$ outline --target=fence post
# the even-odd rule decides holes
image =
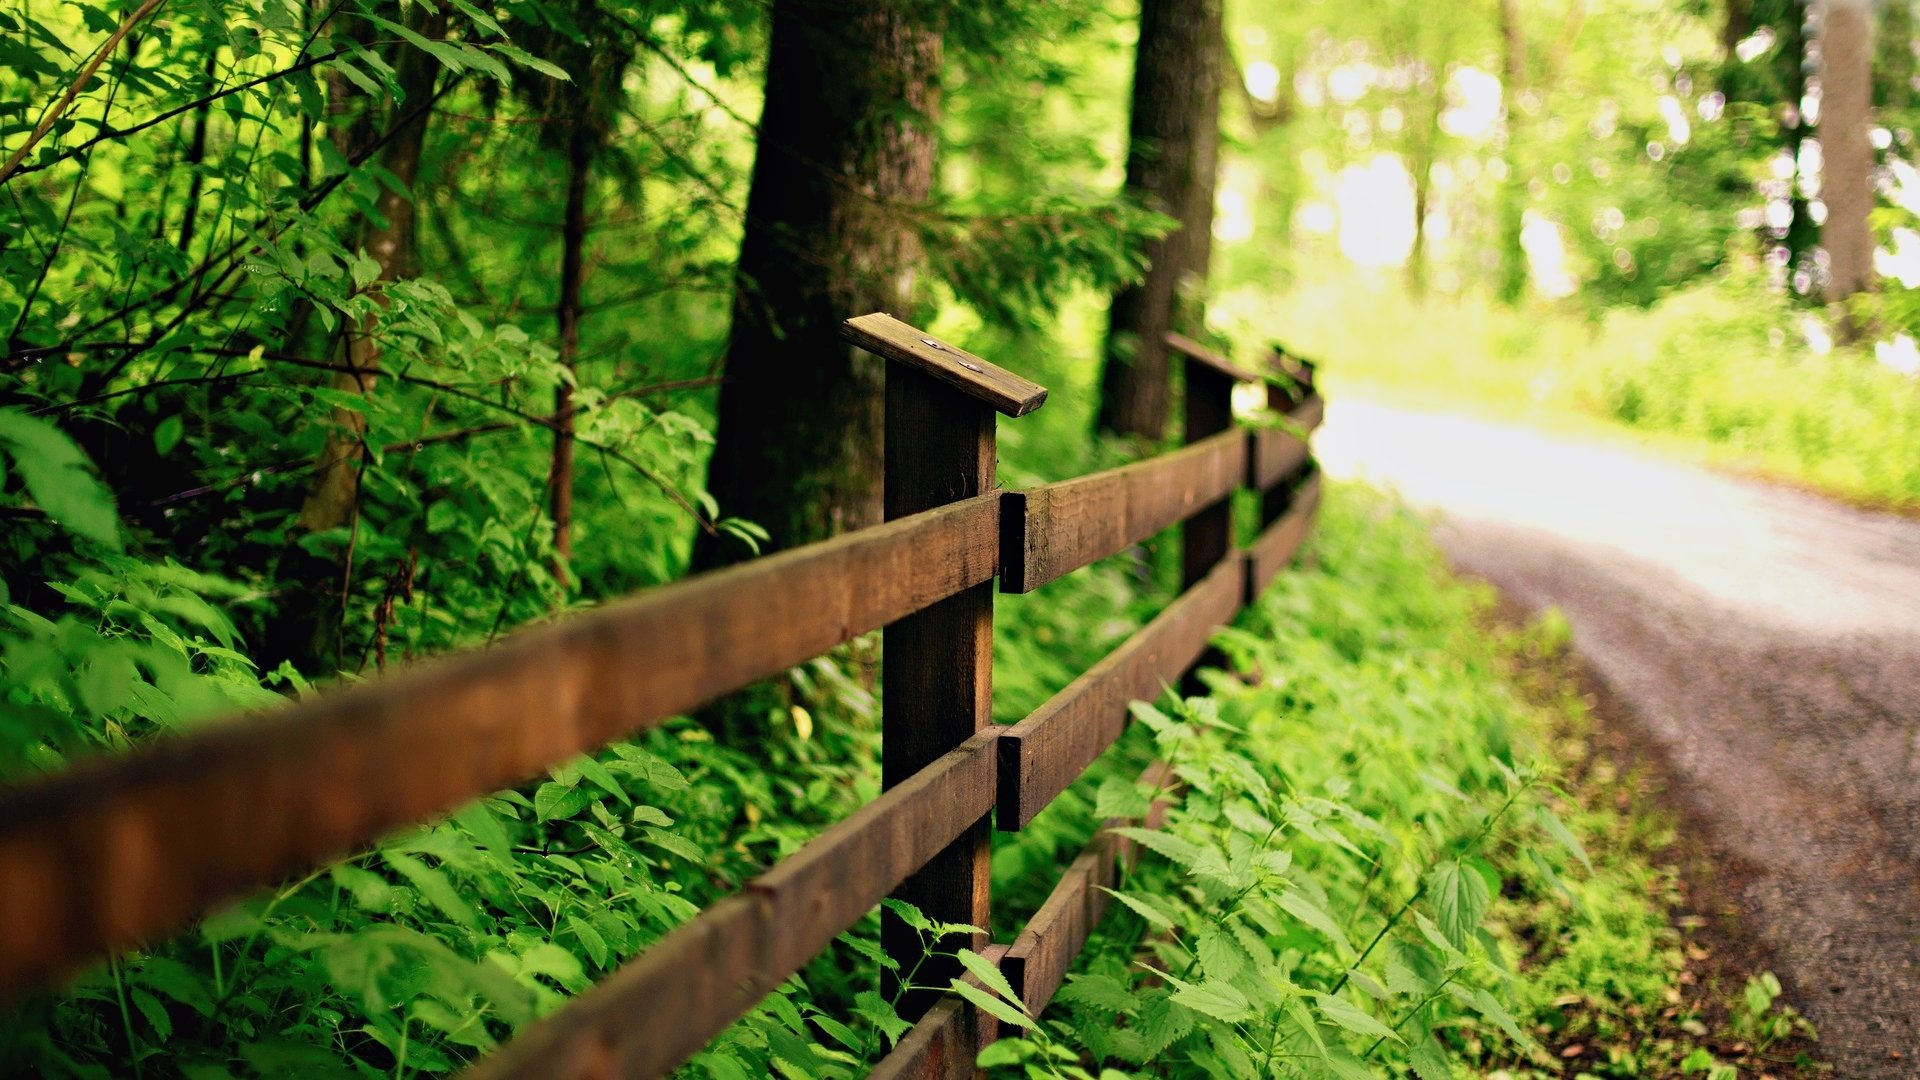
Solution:
[[[1234,384],[1243,376],[1222,358],[1178,335],[1169,335],[1169,344],[1184,355],[1185,391],[1183,441],[1189,445],[1228,429],[1233,423],[1231,401]],[[1182,562],[1182,589],[1190,587],[1208,575],[1233,546],[1231,495],[1189,517],[1183,527]]]
[[[886,373],[884,512],[888,521],[989,492],[995,487],[995,412],[1018,416],[1039,406],[1047,391],[883,314],[848,321],[845,334],[857,344],[891,360]],[[888,625],[883,631],[882,754],[883,787],[897,786],[992,723],[992,581],[987,581]],[[934,920],[988,928],[991,814],[984,815],[894,894]],[[882,912],[882,946],[906,973],[922,958],[919,935],[890,912]],[[962,971],[956,962],[931,959],[921,965],[914,982],[941,988]],[[940,998],[940,990],[910,992],[897,1003],[902,1017],[915,1021]],[[882,994],[892,1000],[900,985],[897,975],[883,978]],[[964,944],[978,951],[987,944],[984,932]]]
[[[1305,402],[1314,392],[1312,363],[1304,358],[1290,356],[1282,346],[1274,344],[1269,359],[1269,367],[1282,379],[1266,382],[1267,408],[1281,416]],[[1296,484],[1276,484],[1261,493],[1261,527],[1280,519],[1292,505]]]

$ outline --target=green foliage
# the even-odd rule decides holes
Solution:
[[[1164,708],[1136,705],[1136,717],[1186,788],[1162,831],[1119,830],[1149,853],[1114,893],[1115,909],[1038,1026],[982,1055],[998,1076],[1351,1076],[1558,1075],[1564,1058],[1601,1056],[1593,1076],[1682,1075],[1682,1060],[1720,1065],[1715,1051],[1757,1041],[1737,1011],[1726,1031],[1709,1031],[1695,1012],[1683,1023],[1653,1019],[1676,1002],[1684,962],[1672,922],[1674,878],[1649,860],[1665,825],[1639,810],[1622,815],[1605,780],[1572,794],[1551,783],[1554,759],[1581,752],[1579,706],[1569,697],[1538,706],[1511,673],[1561,648],[1549,623],[1515,636],[1488,630],[1489,595],[1451,581],[1418,522],[1382,499],[1352,488],[1335,488],[1312,539],[1305,569],[1281,578],[1240,626],[1218,637],[1235,673],[1210,676],[1211,694]],[[1778,1037],[1805,1027],[1777,1010],[1761,975],[1741,1005]],[[1139,812],[1146,796],[1110,779],[1100,792],[1103,813]]]
[[[1392,285],[1337,278],[1291,296],[1279,307],[1289,346],[1320,360],[1322,380],[1335,396],[1346,390],[1424,408],[1452,407],[1557,425],[1584,424],[1601,434],[1625,432],[1653,437],[1671,450],[1816,488],[1864,503],[1894,507],[1920,506],[1920,391],[1913,380],[1878,362],[1865,347],[1816,351],[1807,340],[1831,338],[1821,317],[1781,306],[1758,271],[1732,270],[1719,277],[1673,292],[1648,309],[1613,309],[1596,325],[1574,315],[1543,310],[1511,311],[1477,294],[1416,305],[1417,319],[1371,320],[1366,313],[1411,302]],[[1886,333],[1908,332],[1898,319],[1905,292],[1897,289],[1862,310],[1887,313]],[[1240,326],[1251,327],[1263,301],[1249,292],[1228,296],[1226,306]]]

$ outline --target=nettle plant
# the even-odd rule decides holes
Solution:
[[[1219,637],[1240,676],[1210,673],[1211,696],[1134,710],[1183,788],[1162,829],[1119,830],[1150,853],[1121,883],[1104,930],[1043,1018],[1028,1017],[1004,994],[995,1015],[1020,1030],[990,1047],[981,1062],[1005,1074],[1064,1078],[1120,1075],[1342,1077],[1412,1074],[1430,1080],[1453,1076],[1451,1062],[1546,1058],[1508,1006],[1515,998],[1512,953],[1485,919],[1499,894],[1553,888],[1567,862],[1587,860],[1579,842],[1549,806],[1553,789],[1539,769],[1514,762],[1520,706],[1487,676],[1488,652],[1446,648],[1460,625],[1461,591],[1365,589],[1368,602],[1394,611],[1356,610],[1329,578],[1303,574],[1270,592],[1252,626]],[[1101,787],[1100,815],[1139,816],[1160,793],[1116,780]]]

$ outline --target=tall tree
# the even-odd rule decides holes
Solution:
[[[338,405],[330,411],[330,427],[315,465],[314,477],[295,520],[281,572],[307,586],[284,599],[266,645],[269,659],[285,658],[313,671],[340,662],[342,614],[351,573],[352,543],[317,551],[305,538],[352,525],[359,506],[366,417],[358,409]],[[394,48],[395,89],[385,104],[336,86],[342,112],[356,101],[361,110],[333,127],[336,147],[347,160],[377,144],[377,163],[396,182],[382,185],[360,227],[358,246],[379,266],[374,284],[413,277],[418,271],[415,211],[411,191],[420,171],[440,63],[427,51],[404,44]],[[339,370],[331,379],[332,390],[365,396],[375,393],[382,349],[370,315],[357,326],[343,326],[334,353]],[[410,32],[427,39],[442,37],[448,24],[446,15],[415,7]]]
[[[555,312],[559,362],[567,374],[555,387],[553,444],[548,479],[548,506],[553,525],[556,576],[564,582],[571,576],[566,564],[573,552],[576,395],[584,287],[588,273],[586,250],[590,222],[588,202],[596,160],[607,147],[634,48],[628,26],[604,10],[600,0],[574,0],[565,30],[554,30],[529,41],[573,76],[570,84],[525,72],[516,82],[552,122],[542,126],[543,142],[565,161],[565,194],[561,225],[561,255]]]
[[[1821,112],[1819,123],[1823,168],[1821,195],[1827,211],[1820,237],[1829,259],[1826,298],[1835,303],[1870,287],[1874,244],[1868,219],[1875,200],[1871,176],[1873,153],[1870,141],[1872,31],[1869,0],[1823,0],[1820,44]],[[1850,320],[1844,321],[1848,335],[1856,332]]]
[[[883,390],[882,362],[849,347],[838,335],[841,320],[873,310],[907,313],[923,252],[914,216],[933,190],[944,14],[940,5],[880,0],[774,0],[765,96],[746,215],[708,489],[726,513],[759,523],[777,547],[788,547],[880,521]],[[737,559],[745,551],[708,533],[695,542],[696,567]]]
[[[1525,183],[1516,158],[1522,133],[1523,118],[1520,100],[1526,77],[1526,49],[1519,0],[1497,0],[1502,63],[1501,80],[1506,152],[1509,167],[1499,190],[1499,273],[1497,291],[1501,300],[1509,304],[1518,302],[1525,295],[1528,279],[1528,269],[1522,242],[1525,206]]]
[[[1189,319],[1176,313],[1184,295],[1190,297],[1204,284],[1209,262],[1224,40],[1220,0],[1143,0],[1132,97],[1126,187],[1138,200],[1179,220],[1178,229],[1146,247],[1151,266],[1142,281],[1117,292],[1110,311],[1098,424],[1101,430],[1156,439],[1164,436],[1170,411],[1169,365],[1163,338],[1168,329]]]

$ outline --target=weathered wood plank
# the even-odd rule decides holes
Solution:
[[[744,1014],[780,982],[766,979],[766,947],[780,931],[762,897],[749,894],[724,899],[669,934],[599,984],[463,1072],[464,1080],[514,1080],[532,1076],[582,1080],[659,1077],[705,1047],[713,1036]]]
[[[1280,428],[1264,428],[1253,431],[1253,448],[1250,455],[1247,486],[1263,492],[1291,476],[1307,461],[1310,453],[1308,443],[1304,437],[1319,426],[1324,416],[1324,400],[1315,394],[1285,413],[1291,422],[1299,429],[1298,433]]]
[[[1283,569],[1288,566],[1304,540],[1317,509],[1321,495],[1321,477],[1316,473],[1294,492],[1291,504],[1285,513],[1265,530],[1245,551],[1247,567],[1244,604],[1251,604]]]
[[[1178,681],[1205,651],[1214,630],[1230,621],[1240,608],[1244,587],[1243,560],[1227,559],[1137,633],[1025,719],[1001,732],[997,825],[1006,831],[1022,828],[1091,764],[1126,729],[1131,701],[1157,698],[1165,687]]]
[[[990,808],[996,736],[988,730],[819,835],[750,884],[742,894],[721,901],[665,937],[602,982],[467,1071],[468,1080],[501,1080],[528,1075],[580,1078],[660,1076],[680,1065],[820,952]]]
[[[1032,412],[1044,403],[1048,390],[949,343],[941,341],[885,313],[874,313],[847,320],[843,325],[843,336],[866,351],[922,371],[972,396],[1007,416],[1016,417]]]
[[[998,728],[981,731],[915,775],[824,832],[754,881],[748,888],[767,897],[782,935],[771,947],[769,963],[781,979],[797,970],[916,872],[955,842],[969,837],[975,825],[993,808]],[[950,950],[961,943],[949,940],[942,946]]]
[[[1031,1014],[1038,1016],[1055,994],[1112,901],[1103,889],[1115,887],[1120,868],[1135,865],[1139,853],[1133,842],[1108,831],[1135,822],[1114,817],[1106,820],[1008,949],[1001,969]],[[1158,829],[1171,805],[1170,798],[1156,798],[1140,826]],[[1157,787],[1170,777],[1165,764],[1155,761],[1137,782]]]
[[[514,635],[499,647],[459,654],[362,687],[327,694],[286,710],[209,727],[0,793],[0,995],[64,974],[86,959],[175,929],[216,902],[368,843],[386,831],[421,820],[786,668],[946,597],[991,582],[997,558],[999,498],[989,495],[648,592],[591,613]]]
[[[1233,382],[1260,382],[1260,375],[1238,364],[1219,352],[1176,332],[1168,332],[1164,339],[1167,345],[1186,359],[1204,364],[1223,375]]]
[[[882,775],[885,788],[900,784],[992,723],[992,583],[978,584],[888,625],[883,636],[882,725]],[[996,416],[990,408],[926,371],[897,365],[888,369],[884,498],[886,518],[901,518],[992,490],[996,482]],[[935,920],[984,927],[989,924],[991,825],[984,806],[963,824],[954,844],[925,859],[895,895]],[[882,945],[904,973],[920,955],[919,935],[889,910],[881,916]],[[942,985],[961,970],[955,960],[941,955],[923,963],[920,978],[929,985]],[[912,1020],[938,1000],[939,992],[913,989],[896,1002],[902,1017]],[[882,974],[882,993],[892,997],[894,971]],[[985,944],[984,932],[968,944],[975,949]]]
[[[1118,468],[1004,496],[1001,590],[1022,594],[1097,560],[1115,554],[1230,496],[1245,476],[1248,437],[1240,431],[1227,431],[1191,446]]]
[[[998,1037],[998,1021],[954,995],[943,996],[894,1047],[869,1075],[869,1080],[971,1080],[979,1074],[974,1064],[980,1049]],[[997,966],[1004,964],[1005,946],[991,945],[978,951]],[[967,982],[980,986],[978,978],[968,975]]]

